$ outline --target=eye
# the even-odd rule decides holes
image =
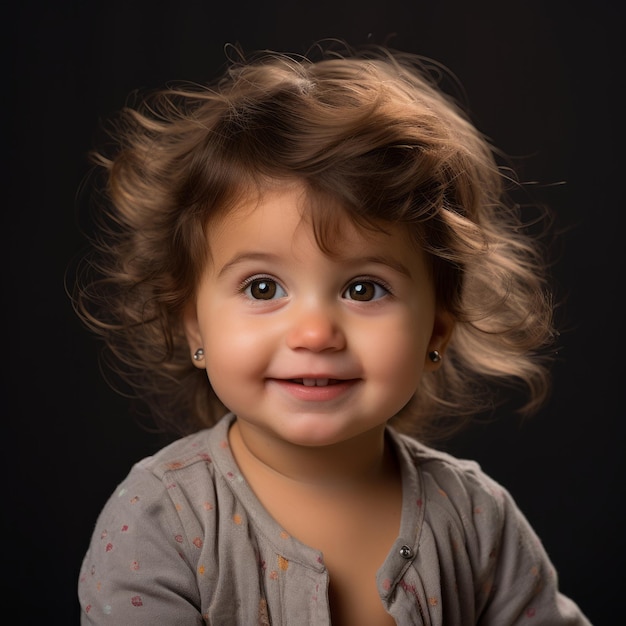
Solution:
[[[284,297],[287,295],[284,289],[273,279],[265,277],[258,278],[253,278],[244,285],[243,293],[252,299],[257,300],[270,300]]]
[[[342,295],[346,299],[363,302],[377,300],[389,294],[389,290],[385,287],[377,282],[370,280],[358,280],[351,283],[347,288]]]

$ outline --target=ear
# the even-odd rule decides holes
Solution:
[[[455,320],[451,313],[444,310],[438,310],[436,313],[431,336],[428,346],[425,370],[432,371],[439,368],[443,359],[455,326]],[[439,355],[439,360],[433,361],[430,355],[435,350]]]
[[[197,358],[197,353],[199,349],[204,349],[203,340],[198,321],[197,314],[194,302],[190,302],[185,308],[183,315],[183,324],[187,342],[191,352],[191,358],[194,365],[200,369],[205,369],[204,358]]]

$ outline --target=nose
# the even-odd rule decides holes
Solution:
[[[346,345],[346,338],[337,315],[330,306],[313,305],[293,312],[293,316],[287,336],[287,346],[293,350],[301,349],[316,352],[342,350]]]

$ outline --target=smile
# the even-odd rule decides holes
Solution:
[[[310,377],[301,377],[303,378],[280,379],[268,379],[268,383],[274,386],[292,398],[302,401],[313,402],[325,402],[333,400],[337,400],[348,395],[359,385],[360,379],[338,379],[323,377],[318,378]]]

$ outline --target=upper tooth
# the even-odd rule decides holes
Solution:
[[[324,379],[304,378],[302,379],[304,387],[305,386],[327,386],[329,381],[330,380],[326,378]]]

